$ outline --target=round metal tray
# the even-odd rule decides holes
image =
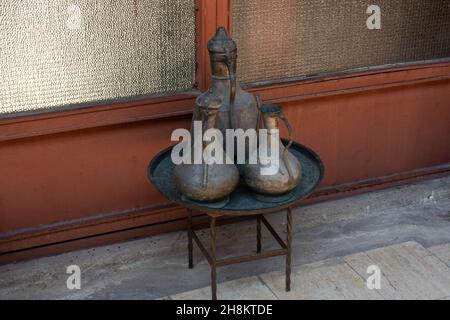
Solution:
[[[270,202],[260,201],[242,179],[237,188],[230,196],[229,202],[224,206],[220,208],[216,208],[213,204],[195,202],[184,199],[176,187],[173,175],[173,169],[174,165],[171,160],[171,151],[173,147],[169,147],[158,154],[154,158],[149,164],[147,173],[150,180],[158,190],[162,194],[170,200],[185,207],[207,213],[213,213],[225,215],[245,215],[260,214],[278,211],[286,208],[294,202],[304,198],[311,194],[323,178],[324,168],[322,161],[312,150],[300,144],[294,142],[289,150],[294,155],[299,159],[302,167],[302,177],[299,184],[289,195],[289,197],[283,196],[279,198],[283,200],[279,202]]]

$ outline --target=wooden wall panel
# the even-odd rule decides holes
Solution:
[[[189,123],[188,116],[154,121],[146,121],[133,125],[126,125],[86,130],[28,139],[17,140],[0,144],[0,191],[0,232],[32,227],[38,225],[55,223],[67,220],[80,219],[104,213],[109,213],[150,207],[167,202],[151,185],[146,179],[146,170],[149,160],[158,152],[172,143],[169,138],[173,129],[180,127],[187,127]]]
[[[185,211],[167,202],[147,181],[146,170],[149,160],[161,150],[171,144],[170,135],[173,129],[189,126],[193,97],[189,96],[184,99],[162,100],[154,105],[134,104],[109,110],[105,107],[51,115],[41,120],[15,119],[0,122],[0,240],[0,263],[79,247],[96,245],[180,228],[184,225],[179,219],[185,216]],[[296,131],[296,140],[314,149],[325,161],[326,173],[321,188],[312,198],[320,199],[324,195],[335,196],[362,186],[375,188],[435,173],[450,174],[450,80],[439,66],[432,69],[426,67],[413,73],[409,71],[379,73],[372,76],[362,75],[357,78],[324,80],[252,90],[261,93],[265,101],[280,102]],[[385,84],[372,85],[378,76]]]
[[[321,98],[285,103],[285,111],[296,130],[296,140],[310,146],[320,154],[326,164],[326,174],[323,183],[326,186],[341,184],[416,169],[423,168],[450,162],[450,81],[417,86],[415,85]]]

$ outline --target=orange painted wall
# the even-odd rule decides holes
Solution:
[[[0,262],[15,252],[45,245],[58,244],[63,251],[65,242],[93,237],[89,245],[100,244],[94,240],[110,233],[108,242],[137,236],[129,230],[175,220],[184,217],[185,212],[167,202],[149,183],[146,176],[147,165],[152,157],[170,144],[170,133],[176,128],[189,126],[192,100],[180,109],[172,110],[170,115],[163,115],[155,119],[146,115],[135,121],[91,127],[13,139],[4,138],[0,145]],[[325,163],[326,173],[321,188],[351,184],[356,185],[363,180],[444,166],[443,172],[450,172],[450,80],[445,78],[424,83],[418,82],[402,85],[321,95],[302,96],[282,102],[286,114],[296,131],[296,140],[310,147],[318,153]],[[180,105],[176,101],[169,105],[164,102],[156,108],[161,112]],[[275,98],[263,92],[262,96],[268,101]],[[8,125],[0,122],[0,131]],[[152,106],[146,106],[143,110],[149,111]]]

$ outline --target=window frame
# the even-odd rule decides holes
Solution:
[[[231,12],[232,0],[195,0],[196,16],[196,79],[194,88],[185,92],[164,94],[102,102],[86,103],[82,105],[70,106],[47,110],[38,110],[30,113],[24,112],[13,114],[0,118],[0,141],[4,141],[91,128],[149,120],[190,114],[192,110],[197,95],[208,88],[210,79],[210,65],[207,47],[207,40],[213,36],[218,26],[224,26],[232,34]],[[290,79],[286,81],[269,81],[262,83],[245,85],[249,91],[260,94],[264,101],[272,103],[282,103],[294,100],[300,100],[304,98],[324,96],[338,92],[354,92],[414,83],[431,81],[450,78],[450,58],[436,61],[415,62],[411,64],[372,68],[361,71],[342,72],[309,78]]]

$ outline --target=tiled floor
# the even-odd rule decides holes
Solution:
[[[295,267],[292,273],[292,289],[289,293],[285,291],[285,273],[277,271],[221,283],[218,287],[218,294],[220,299],[240,300],[251,299],[259,300],[282,299],[443,299],[450,297],[450,268],[444,261],[449,261],[450,244],[433,247],[428,250],[416,242],[406,242],[404,243],[353,254],[341,258]],[[169,299],[210,299],[210,286],[170,296]],[[367,268],[372,265],[377,266],[381,272],[380,288],[368,288],[367,279],[373,272],[367,273]]]

